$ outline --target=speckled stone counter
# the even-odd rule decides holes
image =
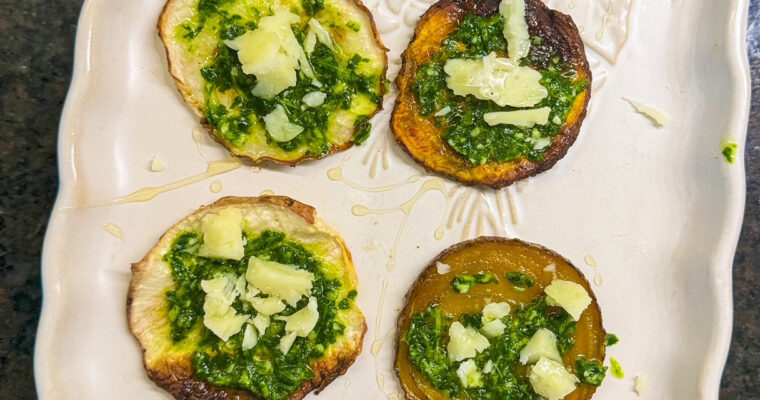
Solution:
[[[40,274],[40,251],[47,220],[57,189],[56,148],[57,127],[71,72],[74,36],[81,0],[34,0],[16,1],[0,0],[0,133],[0,398],[15,399],[35,398],[32,355],[36,328],[41,301]],[[722,384],[721,399],[760,399],[760,300],[760,2],[752,0],[748,40],[753,79],[753,101],[749,127],[749,140],[745,147],[748,187],[745,220],[734,266],[735,310],[734,337]]]

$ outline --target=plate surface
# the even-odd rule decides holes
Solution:
[[[647,399],[715,399],[729,343],[732,316],[731,265],[744,205],[743,150],[731,166],[720,155],[721,141],[727,137],[743,144],[748,111],[749,76],[744,47],[747,0],[670,1],[598,0],[551,0],[548,4],[573,15],[582,32],[595,78],[590,111],[577,142],[552,170],[502,191],[467,188],[423,173],[392,141],[387,125],[394,93],[385,98],[385,110],[375,117],[373,135],[364,146],[295,168],[245,165],[215,177],[204,176],[209,161],[225,159],[226,152],[200,132],[197,122],[174,88],[154,25],[164,0],[87,0],[80,17],[73,82],[66,102],[59,134],[60,193],[48,229],[43,257],[44,303],[36,345],[35,366],[39,397],[46,399],[102,398],[106,392],[109,399],[167,398],[144,374],[139,347],[126,326],[125,303],[131,263],[140,259],[167,228],[193,210],[224,195],[250,196],[269,191],[289,196],[316,207],[321,218],[341,232],[353,253],[360,284],[359,302],[369,325],[363,352],[353,367],[320,395],[319,399],[398,398],[398,387],[391,371],[396,316],[409,285],[437,253],[460,240],[486,233],[514,237],[544,245],[569,258],[594,282],[607,330],[620,335],[621,343],[607,350],[627,371],[624,379],[607,378],[596,399],[634,399],[633,378],[641,374],[648,382]],[[421,0],[371,0],[367,1],[390,54],[389,78],[393,79],[416,21],[429,4]],[[150,201],[103,205],[143,188],[174,183],[191,183],[159,194]],[[658,129],[622,98],[637,99],[670,115],[672,124]],[[155,155],[166,163],[164,172],[151,172],[149,166]],[[123,239],[106,232],[105,225],[122,229]]]

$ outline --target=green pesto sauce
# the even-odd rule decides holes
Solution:
[[[606,338],[606,345],[607,347],[612,346],[618,343],[619,343],[619,337],[615,334],[611,333],[607,333]]]
[[[534,279],[523,273],[517,272],[510,272],[506,274],[507,280],[517,289],[524,289],[533,287],[535,283]]]
[[[177,284],[176,289],[167,291],[168,309],[172,338],[176,345],[181,346],[189,338],[199,341],[191,360],[195,376],[207,382],[221,386],[248,390],[261,397],[274,400],[285,399],[297,389],[301,383],[314,377],[309,365],[310,361],[321,357],[329,346],[343,333],[345,327],[337,319],[338,310],[349,309],[356,296],[356,290],[350,290],[345,298],[340,298],[342,286],[340,280],[328,278],[321,267],[321,261],[301,245],[291,241],[282,232],[266,231],[259,236],[243,233],[247,241],[243,259],[239,261],[206,258],[196,255],[202,240],[202,234],[195,232],[186,232],[178,236],[164,259],[170,266],[172,274]],[[287,354],[283,355],[278,346],[280,339],[284,334],[284,321],[273,320],[254,348],[242,351],[243,330],[224,342],[203,325],[203,304],[206,296],[200,286],[201,281],[213,278],[222,273],[231,273],[239,276],[245,274],[251,256],[291,265],[310,271],[315,275],[312,292],[318,303],[319,320],[309,336],[297,338]],[[255,316],[256,312],[249,303],[237,297],[232,306],[237,312]],[[308,300],[304,297],[295,308],[289,305],[280,315],[288,315],[305,306]]]
[[[317,158],[325,156],[332,148],[334,139],[328,131],[330,116],[340,110],[350,110],[357,105],[357,97],[361,95],[375,105],[382,101],[381,75],[366,75],[356,71],[361,64],[370,61],[357,54],[345,54],[341,51],[334,51],[318,41],[313,52],[306,55],[313,67],[315,78],[322,86],[315,86],[312,79],[303,75],[302,71],[298,71],[297,83],[269,100],[253,96],[251,92],[257,81],[256,76],[243,73],[236,51],[224,44],[223,40],[231,40],[250,30],[256,29],[258,21],[272,12],[269,8],[249,8],[244,15],[236,14],[235,0],[200,0],[197,5],[198,13],[195,22],[183,24],[177,32],[177,36],[191,49],[195,40],[200,40],[200,34],[209,35],[218,40],[217,50],[206,62],[200,71],[205,83],[205,100],[204,109],[206,122],[213,127],[217,136],[234,148],[241,148],[250,140],[255,132],[264,128],[262,117],[273,111],[278,104],[283,107],[291,123],[304,128],[303,132],[291,140],[284,142],[275,141],[266,133],[267,144],[288,152],[305,151],[305,156]],[[359,114],[354,125],[359,130],[354,140],[360,145],[368,136],[372,126],[367,122],[369,114]],[[312,16],[325,9],[324,0],[302,0],[300,4],[304,11],[292,10],[296,13]],[[302,101],[304,95],[319,91],[327,95],[323,105],[308,108]],[[300,24],[293,25],[292,31],[302,46],[308,30],[308,18],[303,17]],[[349,22],[345,29],[356,31],[356,22]],[[326,24],[327,29],[338,29],[335,24]]]
[[[454,291],[458,293],[466,293],[474,286],[478,284],[498,283],[498,279],[495,275],[488,273],[489,274],[478,273],[480,274],[468,275],[458,275],[453,278],[451,282],[451,285]]]
[[[611,372],[614,377],[618,379],[622,379],[626,376],[619,362],[614,358],[610,358],[610,366]]]
[[[487,17],[468,14],[454,33],[442,43],[442,49],[432,57],[433,62],[420,66],[411,89],[417,94],[420,105],[420,115],[427,117],[432,116],[437,126],[444,127],[443,137],[452,149],[475,165],[491,162],[501,163],[525,157],[532,162],[541,161],[550,146],[550,139],[559,133],[577,96],[587,88],[588,80],[578,78],[576,71],[565,64],[557,54],[550,54],[550,50],[541,37],[532,37],[532,51],[521,63],[536,69],[543,75],[540,82],[548,91],[548,96],[531,108],[550,107],[549,123],[526,128],[503,124],[490,127],[483,119],[483,115],[489,112],[518,110],[514,107],[500,107],[491,101],[478,99],[472,96],[457,96],[447,87],[443,67],[449,58],[474,58],[484,56],[494,51],[501,57],[506,57],[507,43],[502,33],[503,17],[499,14]]]
[[[738,150],[738,144],[734,142],[726,142],[723,146],[721,153],[729,164],[733,164],[735,162],[737,150]]]
[[[504,399],[537,400],[542,399],[533,390],[525,374],[525,369],[519,362],[519,353],[538,329],[547,328],[556,334],[559,352],[563,355],[573,348],[576,329],[576,323],[570,315],[561,308],[548,306],[546,302],[546,296],[542,296],[530,304],[503,318],[506,328],[502,336],[488,339],[491,345],[473,359],[481,372],[488,361],[493,363],[492,373],[483,373],[483,386],[476,388],[464,388],[456,372],[460,363],[449,360],[447,352],[448,330],[454,319],[437,305],[433,304],[412,316],[409,330],[404,337],[409,349],[409,357],[412,364],[427,377],[431,385],[444,393],[447,397],[481,400]],[[599,363],[581,357],[583,368],[575,366],[576,374],[589,375],[588,379],[581,379],[581,384],[600,384],[605,375],[595,366]],[[456,319],[464,325],[479,329],[482,323],[479,314],[462,314]]]

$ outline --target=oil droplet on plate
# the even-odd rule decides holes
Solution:
[[[221,181],[220,180],[216,180],[211,183],[210,188],[211,192],[215,193],[219,193],[223,189],[223,185]]]
[[[109,222],[103,225],[103,229],[107,232],[113,236],[117,238],[121,239],[125,238],[122,230],[118,225]]]

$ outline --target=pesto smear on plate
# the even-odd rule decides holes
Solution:
[[[195,377],[214,385],[247,390],[265,399],[287,399],[304,381],[313,379],[310,362],[323,356],[331,345],[343,334],[345,327],[340,321],[340,311],[352,307],[357,291],[331,276],[316,250],[289,239],[283,232],[269,230],[256,235],[243,230],[242,259],[204,257],[204,233],[189,230],[177,236],[165,257],[177,286],[166,293],[171,334],[176,349],[193,348],[192,364]],[[279,289],[284,298],[278,298],[272,295],[274,289],[261,283],[261,277],[272,277],[268,274],[291,274],[294,280],[309,277],[306,293],[293,295],[292,288]],[[221,301],[223,309],[223,316],[218,309]]]
[[[202,107],[206,122],[213,128],[216,136],[232,148],[243,151],[248,145],[264,142],[269,146],[278,148],[287,154],[302,154],[306,157],[319,158],[328,154],[336,144],[344,143],[347,129],[356,144],[366,141],[370,131],[369,117],[375,112],[383,98],[382,69],[360,54],[343,50],[339,42],[365,29],[359,22],[344,18],[341,10],[323,0],[284,0],[273,3],[262,0],[243,1],[231,0],[199,0],[193,18],[177,26],[175,36],[191,57],[203,57],[210,45],[212,50],[200,70],[204,83],[204,103]]]
[[[513,53],[506,38],[505,22],[511,15],[502,8],[501,12],[490,16],[466,15],[458,28],[442,42],[440,50],[432,56],[432,61],[418,68],[412,87],[420,104],[419,112],[423,116],[432,117],[436,125],[444,128],[443,138],[454,151],[476,166],[491,162],[502,163],[522,158],[535,162],[541,161],[551,145],[551,139],[560,132],[578,95],[586,89],[589,84],[550,47],[540,36],[530,37],[525,44],[531,48],[525,57],[507,57]],[[504,101],[488,91],[478,93],[470,88],[479,79],[480,74],[487,85],[507,79],[506,88],[518,87],[534,78],[539,83],[528,98]],[[464,80],[465,90],[457,89],[452,82]]]

